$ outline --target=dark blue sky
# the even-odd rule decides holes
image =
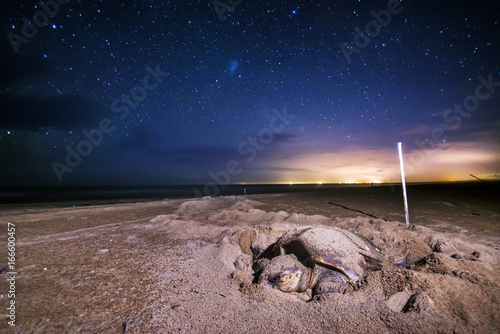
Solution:
[[[104,1],[50,0],[38,5],[36,1],[9,1],[1,8],[0,80],[0,185],[60,185],[201,184],[212,181],[236,183],[327,182],[387,182],[399,180],[397,142],[403,142],[408,181],[469,180],[469,172],[485,179],[500,177],[500,57],[500,4],[496,1],[407,1],[389,3],[385,1],[217,1],[218,11],[212,1]],[[235,4],[230,12],[222,4]]]

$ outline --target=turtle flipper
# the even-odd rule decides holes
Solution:
[[[324,267],[340,273],[351,279],[355,281],[359,279],[359,275],[357,274],[351,269],[347,267],[341,262],[338,260],[332,259],[326,256],[318,256],[316,257],[312,257],[312,259],[315,263]]]
[[[365,263],[360,266],[364,268],[363,269],[370,271],[378,271],[383,269],[383,264],[385,263],[381,260],[364,254],[360,254],[364,256],[363,257],[365,261]]]
[[[323,272],[319,274],[318,281],[314,289],[314,295],[316,296],[329,293],[344,293],[349,286],[349,278],[341,273],[333,270],[322,268]]]

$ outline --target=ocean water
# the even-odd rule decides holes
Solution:
[[[333,184],[326,184],[320,185],[316,184],[272,185],[267,184],[263,185],[228,185],[224,187],[207,187],[203,185],[149,186],[91,186],[69,187],[38,187],[0,188],[0,203],[4,204],[27,203],[49,203],[79,201],[94,202],[104,202],[115,203],[133,200],[157,200],[179,198],[188,198],[208,196],[248,195],[253,194],[296,192],[346,188],[344,187],[368,187],[372,185],[364,184],[355,185]]]
[[[374,184],[373,190],[371,184],[296,184],[292,185],[284,184],[274,185],[270,184],[230,185],[223,187],[183,185],[169,186],[102,186],[60,187],[0,187],[0,210],[24,207],[75,207],[99,204],[109,204],[157,200],[200,197],[209,195],[213,197],[218,196],[263,194],[276,193],[321,193],[321,195],[342,197],[343,196],[370,196],[366,198],[391,195],[392,196],[402,196],[401,183],[397,184]],[[449,182],[444,183],[411,183],[407,185],[409,198],[422,197],[432,201],[444,201],[460,205],[469,205],[487,208],[496,212],[500,202],[500,182],[490,182],[486,183],[476,182]]]

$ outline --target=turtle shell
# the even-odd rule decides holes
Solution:
[[[358,234],[337,227],[317,226],[314,227],[308,226],[291,230],[287,232],[278,239],[274,247],[276,255],[294,254],[300,262],[311,268],[318,265],[341,272],[354,282],[367,271],[373,271],[382,269],[384,259],[378,248],[366,238]]]

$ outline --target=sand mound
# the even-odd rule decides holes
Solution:
[[[368,328],[375,332],[399,331],[404,332],[469,332],[473,329],[480,331],[498,327],[499,315],[498,306],[500,293],[497,281],[498,251],[469,241],[463,234],[451,234],[437,233],[428,228],[417,226],[408,227],[401,223],[365,218],[332,219],[322,216],[266,212],[254,208],[258,203],[235,197],[213,199],[207,198],[185,202],[173,216],[159,217],[151,221],[152,225],[174,237],[198,237],[211,241],[196,251],[196,273],[190,272],[186,277],[201,277],[195,285],[214,291],[213,296],[222,294],[226,297],[217,302],[219,311],[209,317],[217,330],[244,331],[266,329],[265,332],[288,330],[302,332],[334,331],[365,332]],[[255,285],[256,274],[252,269],[253,262],[286,231],[302,225],[317,225],[336,226],[356,232],[371,240],[391,263],[412,262],[408,268],[390,266],[381,271],[369,272],[357,282],[351,292],[324,296],[312,300],[310,293],[287,293]],[[195,313],[206,314],[205,304],[195,305],[190,304],[189,309]],[[192,221],[180,220],[184,215],[198,220]],[[232,316],[225,320],[220,310]],[[180,323],[191,323],[187,318]]]

